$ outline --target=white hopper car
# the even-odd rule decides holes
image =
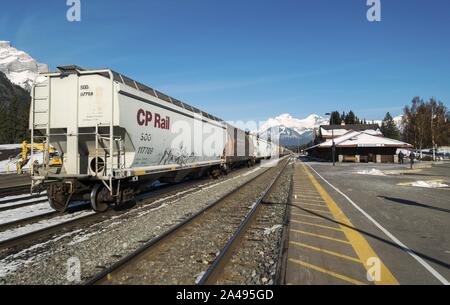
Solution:
[[[200,176],[206,174],[218,175],[237,164],[247,163],[251,165],[261,159],[267,159],[279,151],[279,147],[234,127],[211,115],[111,70],[86,70],[76,66],[58,67],[58,72],[44,74],[48,80],[33,87],[30,117],[30,126],[33,143],[43,143],[54,146],[61,154],[63,166],[56,171],[49,166],[49,157],[47,152],[43,164],[34,163],[32,173],[32,192],[47,191],[50,204],[55,210],[65,211],[73,200],[90,200],[93,210],[103,212],[112,204],[119,204],[132,200],[141,185],[152,181],[173,182],[180,181],[188,176]]]

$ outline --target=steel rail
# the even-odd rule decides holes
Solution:
[[[60,213],[56,211],[52,211],[50,212],[33,216],[5,223],[0,224],[0,232],[8,230],[12,228],[14,228],[21,227],[26,225],[44,220],[59,215]]]
[[[6,187],[0,188],[0,196],[3,197],[15,195],[19,195],[24,194],[31,191],[31,185],[29,184],[26,185],[23,185]]]
[[[0,212],[8,211],[17,209],[29,206],[31,206],[43,203],[48,202],[48,199],[38,199],[38,200],[26,202],[18,204],[6,206],[7,207],[2,207],[0,203]],[[23,200],[15,200],[18,201],[25,201]]]
[[[44,194],[40,195],[29,195],[21,197],[9,199],[0,198],[0,206],[20,201],[26,201],[43,197],[47,196],[45,195],[47,194]]]
[[[246,215],[241,223],[232,236],[226,244],[221,250],[220,253],[206,271],[198,282],[197,285],[206,285],[214,283],[217,279],[227,263],[233,254],[233,250],[236,249],[238,243],[246,232],[249,227],[250,227],[250,223],[254,220],[262,204],[264,204],[266,199],[272,191],[275,185],[280,178],[283,174],[289,163],[289,159],[277,175],[271,182],[264,192],[262,197],[255,203],[250,211]]]

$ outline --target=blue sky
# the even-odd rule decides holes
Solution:
[[[27,52],[41,62],[48,63],[53,70],[57,65],[74,64],[90,68],[109,67],[227,120],[263,120],[282,113],[289,113],[300,118],[312,113],[321,115],[332,110],[346,111],[352,108],[360,118],[379,119],[388,111],[395,115],[417,95],[426,98],[434,96],[448,105],[450,100],[450,0],[382,0],[382,22],[371,23],[366,20],[366,0],[239,0],[174,0],[146,1],[82,0],[82,22],[69,23],[66,19],[66,0],[36,1],[9,1],[3,4],[0,13],[0,40],[11,40],[14,46]]]

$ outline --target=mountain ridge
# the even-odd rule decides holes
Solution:
[[[14,48],[9,41],[4,41],[0,40],[0,72],[4,73],[11,82],[21,87],[30,92],[33,84],[36,82],[41,82],[45,80],[45,77],[39,76],[39,73],[48,72],[48,65],[40,63],[24,51]]]

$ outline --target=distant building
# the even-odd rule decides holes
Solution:
[[[332,138],[333,132],[335,138],[343,135],[351,131],[364,131],[370,134],[377,136],[383,136],[380,128],[378,124],[353,124],[347,125],[343,124],[341,125],[322,125],[317,129],[315,130],[314,139],[314,143],[317,144],[321,143]]]
[[[335,157],[337,162],[364,162],[389,163],[398,162],[397,149],[408,148],[414,147],[408,143],[384,137],[375,130],[369,128],[368,130],[358,131],[351,130],[334,138],[336,150]],[[332,148],[333,140],[330,138],[321,143],[307,149],[308,155],[317,158],[328,161],[332,161]],[[328,136],[328,128],[324,128],[326,132],[321,137]],[[329,126],[320,126],[327,127]]]

